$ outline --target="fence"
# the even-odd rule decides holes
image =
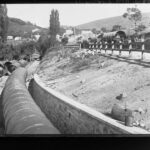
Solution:
[[[150,53],[150,48],[149,50],[148,42],[133,42],[129,43],[109,43],[93,44],[89,44],[89,49],[93,50],[94,49],[99,49],[101,52],[101,50],[105,50],[105,54],[107,50],[111,50],[113,55],[113,51],[119,51],[120,56],[121,54],[122,51],[128,51],[130,56],[131,51],[132,52],[141,52],[141,59],[143,59],[143,54],[146,53]]]
[[[80,45],[65,45],[64,48],[75,48],[80,49]]]

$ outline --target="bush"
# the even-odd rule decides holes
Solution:
[[[89,42],[86,40],[84,40],[81,44],[81,48],[89,48]]]
[[[75,58],[74,61],[74,67],[73,71],[79,71],[88,67],[89,67],[90,63],[90,60],[85,58],[86,59],[78,59],[78,60],[77,62]]]
[[[66,45],[68,42],[68,37],[64,37],[64,39],[63,37],[61,41],[63,45]]]
[[[147,39],[145,42],[145,50],[149,50],[150,52],[150,39]]]
[[[4,44],[0,44],[0,59],[3,60],[7,60],[5,59],[11,60],[13,56],[13,50],[11,45]]]
[[[37,43],[33,41],[29,41],[31,42],[24,42],[20,44],[15,46],[6,44],[0,44],[0,59],[2,60],[6,60],[6,59],[10,60],[14,59],[17,60],[21,57],[20,56],[24,55],[26,58],[30,58],[30,57],[34,52],[34,48],[38,47],[37,46]]]

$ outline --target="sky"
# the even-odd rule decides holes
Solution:
[[[116,16],[120,16],[125,12],[128,7],[132,7],[136,5],[134,4],[102,4],[98,3],[96,4],[7,4],[8,11],[8,15],[9,17],[13,17],[21,19],[25,21],[29,21],[36,24],[37,25],[45,28],[49,26],[49,22],[50,14],[52,9],[57,9],[59,13],[60,24],[63,25],[74,26],[78,25],[97,20]],[[140,9],[142,13],[146,12],[150,12],[150,3],[145,4],[140,3],[142,4],[136,4],[138,9]]]

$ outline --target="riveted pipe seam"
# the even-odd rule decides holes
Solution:
[[[5,108],[6,110],[4,115],[5,117],[5,114],[9,113],[9,111],[12,111],[10,110],[17,106],[22,104],[22,105],[27,103],[28,104],[34,105],[35,104],[31,102],[31,103],[24,101],[23,102],[19,102],[15,104],[10,106],[10,109],[8,104],[8,107],[7,104]],[[6,109],[9,108],[8,110]]]
[[[22,101],[23,98],[25,100],[23,101],[32,102],[31,100],[33,99],[26,99],[27,96],[26,95],[22,95],[24,94],[22,93],[21,92],[19,96],[17,93],[15,97],[14,94],[12,96],[8,96],[8,98],[5,98],[3,99],[6,103],[3,105],[6,106],[11,102],[12,103],[14,103],[14,101],[18,101],[18,102]],[[8,99],[13,99],[11,101]],[[10,92],[10,94],[11,94],[11,93]]]
[[[20,111],[28,109],[28,110],[31,109],[33,111],[38,111],[38,109],[34,109],[30,107],[23,107],[25,108],[21,107],[21,108],[18,109],[20,110],[16,109],[13,113],[12,111],[10,116],[9,114],[11,113],[7,113],[4,117],[9,119],[6,119],[6,125],[8,121],[9,120],[19,113]],[[40,113],[39,114],[40,116]],[[42,116],[42,115],[41,114],[41,116]]]
[[[6,129],[8,125],[11,121],[11,125],[13,120],[18,120],[16,121],[20,120],[18,119],[21,115],[22,113],[23,115],[24,116],[25,116],[24,112],[21,111],[30,111],[31,114],[31,111],[33,115],[33,113],[36,114],[37,118],[40,116],[42,118],[38,120],[40,120],[45,116],[37,110],[39,109],[34,109],[30,107],[26,107],[24,108],[19,108],[19,110],[17,109],[10,112],[11,115],[8,114],[8,115],[4,117],[7,118],[6,121]],[[15,124],[15,122],[12,123]]]
[[[13,106],[15,105],[8,105],[6,106],[5,104],[5,109],[6,111],[4,113],[4,117],[7,113],[7,112],[11,111],[12,108],[14,108],[12,111],[14,112],[16,110],[14,109],[18,107],[23,108],[21,107],[26,107],[27,106],[32,108],[38,110],[38,107],[35,106],[34,103],[29,102],[25,101],[22,101],[27,103],[20,103],[19,101],[19,105],[17,101],[17,103],[18,105]],[[21,98],[21,97],[20,96],[20,98]]]
[[[30,120],[33,125],[33,119],[31,120],[28,116],[28,119],[27,120],[25,119],[21,119],[24,117],[25,118],[26,117],[26,119],[28,115],[29,116],[31,113],[32,112],[32,115],[35,115],[37,119],[38,118],[41,122],[42,119],[41,118],[45,117],[43,116],[39,116],[41,115],[36,113],[32,111],[30,111],[28,112],[26,110],[26,113],[23,113],[26,115],[27,116],[21,115],[23,114],[21,113],[18,115],[14,116],[14,117],[9,119],[6,126],[8,132],[12,130],[14,128],[16,127],[14,126],[18,126],[17,125],[22,123],[22,124],[26,123],[26,121],[30,122]],[[15,121],[16,119],[17,121],[18,122]],[[27,114],[26,114],[27,113],[29,113]],[[29,123],[28,124],[29,126]]]
[[[21,68],[16,69],[7,80],[4,89],[3,88],[1,99],[2,97],[2,104],[4,120],[5,128],[5,133],[8,134],[61,134],[46,117],[44,114],[36,104],[28,91],[26,87],[26,82],[27,72],[25,68]]]
[[[12,101],[10,102],[11,101],[6,101],[6,104],[4,104],[4,109],[5,109],[10,106],[12,106],[12,104],[21,102],[23,98],[24,99],[25,99],[25,97],[21,95],[20,95],[16,98],[15,96],[14,98],[16,99],[12,99],[14,97],[12,97],[11,96]],[[30,101],[26,100],[24,100],[25,102],[30,103],[32,103]]]

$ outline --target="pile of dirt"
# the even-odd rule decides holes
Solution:
[[[142,127],[148,130],[150,129],[150,84],[150,73],[149,68],[136,64],[128,62],[124,62],[97,55],[91,55],[84,58],[75,58],[70,57],[62,59],[58,62],[55,62],[55,65],[51,65],[51,60],[43,60],[40,66],[38,73],[41,78],[46,85],[81,103],[86,105],[94,109],[111,117],[111,111],[114,104],[119,104],[124,107],[126,102],[126,107],[134,111],[134,121],[135,126],[139,126],[141,121],[145,125]],[[122,100],[117,99],[117,96],[123,93],[126,93],[126,97]]]

